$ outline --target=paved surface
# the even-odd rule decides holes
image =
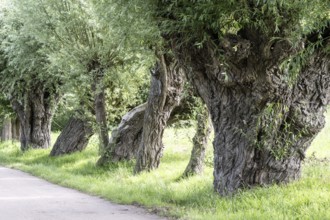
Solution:
[[[159,220],[164,219],[157,216],[149,214],[144,210],[140,208],[132,206],[113,204],[97,197],[87,195],[74,190],[58,186],[32,176],[23,172],[11,169],[0,167],[0,220],[87,220],[148,220]]]

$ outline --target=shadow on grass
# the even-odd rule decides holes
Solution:
[[[123,170],[133,171],[133,170],[135,163],[134,161],[128,161],[115,163],[111,163],[103,166],[97,166],[95,158],[85,158],[87,159],[77,161],[77,160],[70,161],[66,161],[68,162],[64,169],[69,172],[83,176],[106,176],[109,174],[114,173],[120,170],[125,169]],[[63,162],[60,163],[63,164]]]

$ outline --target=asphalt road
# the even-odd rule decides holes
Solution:
[[[144,209],[133,206],[114,204],[97,197],[87,195],[77,191],[52,184],[48,182],[32,176],[23,172],[11,169],[0,167],[0,220],[87,220],[158,220],[165,219],[148,213]]]

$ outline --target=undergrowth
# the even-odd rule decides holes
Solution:
[[[97,142],[95,137],[91,140],[87,149],[82,152],[56,158],[48,157],[50,150],[32,150],[22,153],[19,149],[18,143],[7,142],[0,144],[0,164],[5,166],[23,170],[52,182],[63,186],[77,189],[90,194],[99,196],[117,203],[140,205],[152,212],[159,214],[181,219],[293,219],[330,219],[330,139],[329,134],[330,126],[329,124],[313,143],[308,153],[308,157],[304,163],[301,180],[285,185],[277,185],[249,190],[242,190],[234,196],[225,198],[219,196],[213,191],[212,162],[212,148],[210,143],[208,148],[206,165],[204,174],[186,179],[180,179],[189,159],[192,144],[191,140],[194,132],[193,128],[168,129],[165,134],[164,141],[166,148],[159,169],[154,171],[136,176],[133,175],[134,161],[115,164],[102,168],[95,166],[98,156]]]

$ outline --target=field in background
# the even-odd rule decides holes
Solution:
[[[308,157],[303,166],[302,180],[286,185],[278,185],[250,190],[242,191],[230,198],[222,198],[213,192],[212,181],[212,150],[211,142],[207,153],[206,168],[203,175],[184,180],[179,179],[188,162],[192,145],[191,140],[194,133],[194,128],[178,129],[167,129],[164,139],[166,148],[159,169],[150,173],[144,173],[138,176],[132,176],[134,161],[121,163],[104,168],[94,166],[98,158],[96,137],[91,141],[87,149],[83,152],[57,158],[48,158],[49,150],[35,150],[24,153],[20,152],[18,144],[9,142],[0,144],[0,164],[5,166],[23,170],[58,184],[69,187],[119,203],[141,205],[153,212],[182,219],[330,219],[330,114],[327,114],[327,126],[315,140],[307,153]]]

